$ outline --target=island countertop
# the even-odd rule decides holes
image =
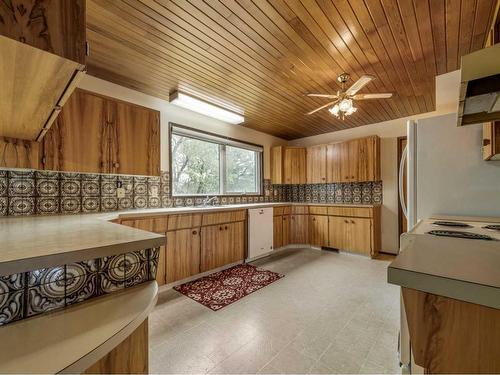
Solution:
[[[489,307],[500,309],[500,241],[470,240],[442,237],[437,237],[427,234],[416,234],[410,232],[401,236],[401,252],[388,267],[388,282],[404,287]]]
[[[200,212],[211,212],[282,206],[298,205],[372,208],[372,205],[315,204],[307,203],[288,203],[284,202],[268,203],[264,202],[251,204],[237,204],[222,206],[157,208],[153,209],[139,209],[92,214],[41,216],[30,216],[8,217],[0,218],[0,276],[84,260],[160,246],[164,244],[165,236],[110,222],[116,219]]]

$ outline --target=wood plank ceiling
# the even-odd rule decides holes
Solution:
[[[485,42],[497,0],[94,0],[87,0],[87,25],[91,52],[88,62],[90,74],[157,97],[168,99],[169,94],[178,88],[204,94],[243,109],[246,117],[245,126],[287,139],[292,139],[374,123],[429,111],[435,108],[434,76],[459,68],[460,56],[481,48]],[[308,117],[305,113],[326,103],[327,99],[303,97],[304,92],[335,93],[339,88],[336,78],[342,71],[351,74],[353,82],[363,74],[372,74],[378,77],[359,92],[394,92],[393,99],[357,102],[358,111],[344,121],[334,118],[326,109]]]

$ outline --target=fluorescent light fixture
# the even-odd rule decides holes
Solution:
[[[238,124],[244,122],[244,117],[239,114],[210,103],[179,91],[176,91],[169,96],[169,102],[173,104],[193,111],[219,120],[233,124]]]

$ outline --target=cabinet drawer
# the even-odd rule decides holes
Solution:
[[[309,207],[307,206],[299,206],[293,205],[295,206],[291,206],[291,213],[296,215],[297,214],[308,214],[309,212]]]
[[[361,217],[365,217],[369,218],[373,217],[373,209],[370,207],[328,207],[328,215],[337,216]]]
[[[246,210],[240,210],[236,211],[227,211],[214,213],[204,214],[202,216],[202,226],[215,225],[215,224],[224,223],[243,221],[246,219]]]
[[[121,219],[120,224],[131,227],[147,231],[153,231],[153,219],[147,218],[139,218],[135,219]]]
[[[328,213],[328,207],[318,206],[310,206],[309,209],[309,214],[314,215],[327,215]]]
[[[273,214],[274,216],[289,215],[290,213],[290,206],[282,206],[278,207],[274,207],[273,210]]]
[[[182,214],[178,215],[168,215],[168,223],[167,230],[169,231],[181,229],[185,229],[199,227],[201,223],[201,218],[202,214]]]

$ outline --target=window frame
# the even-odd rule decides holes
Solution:
[[[262,195],[263,190],[264,148],[262,145],[252,143],[229,137],[219,135],[172,122],[168,122],[168,142],[169,170],[170,176],[169,185],[172,198],[179,197],[188,197],[225,196],[245,196]],[[175,194],[173,186],[173,174],[172,135],[174,134],[211,143],[219,144],[219,192],[216,194]],[[257,161],[256,162],[256,177],[257,181],[256,185],[257,191],[251,192],[227,192],[226,177],[226,146],[238,147],[256,152]],[[174,131],[178,128],[179,132]]]

